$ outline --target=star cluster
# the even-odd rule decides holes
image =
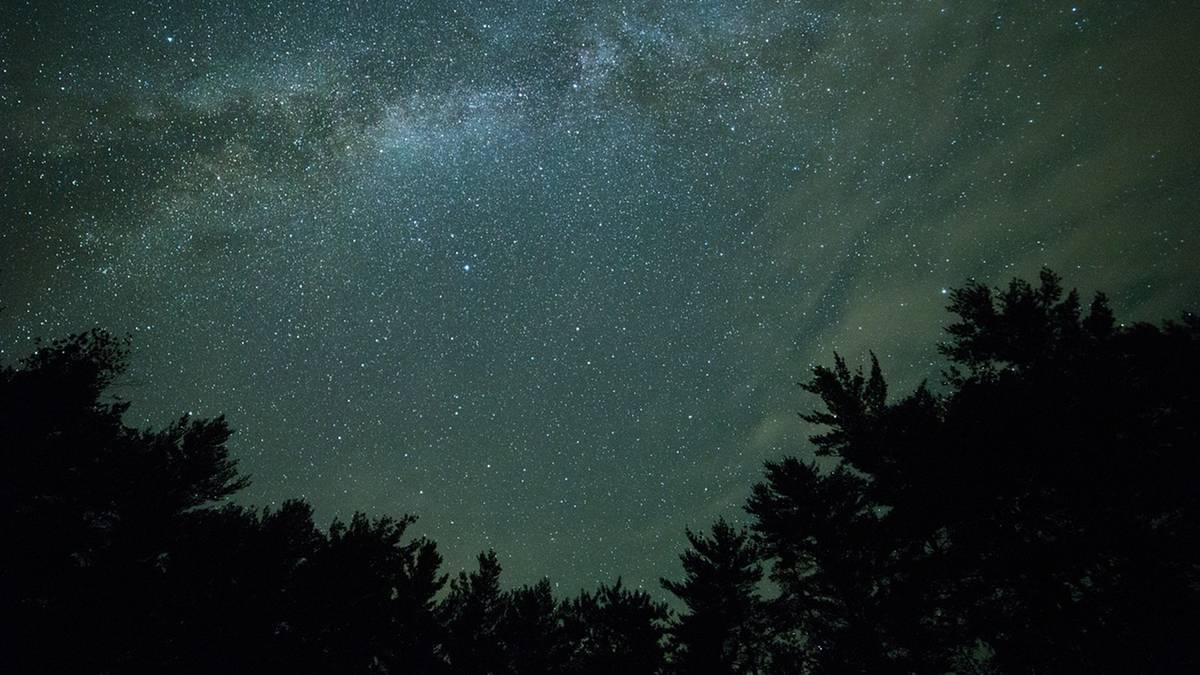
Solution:
[[[1194,302],[1200,101],[1195,42],[1200,14],[1190,3],[819,2],[370,2],[6,3],[0,25],[0,354],[8,361],[27,351],[34,340],[100,325],[134,337],[133,369],[114,392],[133,401],[132,421],[156,425],[182,412],[228,415],[237,431],[233,452],[256,480],[243,499],[260,505],[304,495],[324,520],[354,512],[416,513],[456,569],[481,548],[496,547],[512,583],[548,575],[568,592],[622,575],[635,587],[675,573],[684,527],[703,528],[718,514],[735,517],[765,458],[809,451],[796,412],[810,404],[794,387],[810,365],[874,350],[897,386],[937,376],[936,342],[947,290],[971,276],[999,283],[1049,264],[1080,289],[1107,289],[1121,316],[1158,320]]]

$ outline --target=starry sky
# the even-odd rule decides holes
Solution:
[[[335,2],[8,2],[0,11],[0,358],[9,363],[47,339],[98,326],[133,336],[132,367],[113,392],[134,401],[127,422],[159,426],[183,412],[226,415],[237,431],[231,450],[255,480],[241,501],[262,506],[303,495],[322,523],[354,512],[420,515],[417,530],[436,538],[453,572],[482,548],[495,547],[511,585],[549,575],[564,594],[614,578],[655,590],[658,576],[678,577],[684,527],[705,528],[718,514],[736,518],[764,459],[811,453],[798,412],[813,404],[795,385],[836,349],[855,363],[873,348],[896,388],[937,377],[946,292],[971,276],[997,284],[1049,265],[1086,294],[1106,289],[1120,317],[1157,321],[1196,304],[1200,159],[1200,9],[1192,2],[707,1]]]

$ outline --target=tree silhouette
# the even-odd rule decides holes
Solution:
[[[530,675],[562,673],[570,672],[567,666],[570,647],[563,633],[560,605],[553,597],[550,582],[544,579],[531,586],[523,586],[505,594],[502,617],[498,623],[497,635],[505,656],[505,672],[514,675]]]
[[[7,545],[0,554],[0,589],[4,596],[3,629],[12,646],[0,655],[5,672],[434,672],[440,662],[434,598],[446,579],[437,572],[441,560],[432,541],[403,539],[412,517],[369,519],[357,513],[348,525],[335,521],[326,536],[313,526],[311,508],[297,500],[260,512],[220,502],[246,485],[225,445],[231,433],[223,418],[196,420],[184,417],[159,431],[135,429],[121,423],[128,402],[104,399],[104,392],[125,369],[126,344],[101,330],[42,345],[18,366],[0,369],[0,434],[7,470],[0,479],[0,526]]]
[[[1064,292],[1057,276],[1046,271],[1037,289],[1019,279],[997,293],[975,282],[953,292],[949,309],[958,316],[941,351],[951,359],[947,393],[936,397],[923,387],[892,404],[875,358],[869,375],[850,370],[839,356],[832,369],[817,366],[805,388],[821,397],[824,407],[804,418],[828,428],[811,439],[818,453],[841,460],[830,473],[791,458],[767,465],[766,480],[755,487],[747,506],[782,593],[773,611],[791,636],[781,642],[791,663],[819,671],[994,669],[1000,672],[1070,671],[1131,672],[1194,670],[1200,662],[1189,630],[1198,624],[1196,546],[1198,527],[1196,476],[1200,326],[1193,316],[1160,328],[1144,324],[1118,327],[1101,294],[1083,319],[1077,294]]]
[[[131,428],[121,421],[128,404],[105,393],[124,370],[127,343],[99,330],[43,345],[17,365],[0,368],[0,448],[6,469],[0,479],[0,596],[0,672],[209,673],[395,673],[527,675],[860,672],[1200,672],[1200,644],[1192,636],[1200,620],[1200,492],[1194,486],[1200,471],[1200,321],[1190,314],[1161,326],[1117,323],[1102,294],[1085,310],[1048,270],[1037,287],[1017,279],[1001,291],[972,282],[950,294],[951,324],[941,351],[950,360],[941,394],[923,386],[893,401],[875,355],[866,374],[835,355],[832,367],[817,366],[803,387],[823,404],[802,418],[822,428],[811,438],[816,454],[834,460],[830,469],[790,457],[768,462],[746,505],[750,534],[719,519],[707,534],[688,533],[681,581],[660,580],[689,610],[673,622],[665,605],[618,582],[559,602],[546,581],[505,591],[497,554],[480,553],[477,570],[461,573],[448,585],[434,541],[408,535],[415,518],[354,516],[319,530],[310,506],[296,499],[266,510],[229,502],[248,482],[225,447],[231,431],[223,418],[182,418],[160,430]],[[766,566],[778,594],[765,601],[756,593]]]
[[[665,604],[653,601],[645,591],[629,591],[618,578],[614,585],[601,584],[595,593],[584,592],[562,606],[564,638],[571,649],[567,662],[567,672],[589,675],[620,673],[627,675],[650,675],[661,672],[665,668],[664,644],[669,613]]]
[[[179,524],[163,555],[165,570],[156,643],[165,646],[155,660],[166,672],[304,672],[297,655],[306,647],[294,639],[298,611],[304,608],[298,593],[300,573],[326,543],[325,537],[313,524],[311,507],[300,501],[288,501],[276,510],[257,511],[229,504],[219,509],[200,509],[188,514]]]
[[[435,663],[436,618],[433,609],[434,597],[446,580],[436,572],[441,560],[433,543],[422,538],[404,542],[405,531],[416,519],[408,515],[399,519],[381,517],[373,520],[358,512],[348,524],[336,520],[330,527],[327,540],[301,569],[295,593],[301,604],[288,628],[298,653],[304,655],[305,671],[334,672],[340,669],[355,672],[391,672],[417,664]]]
[[[505,606],[499,580],[501,567],[493,550],[478,554],[478,569],[470,573],[463,572],[451,582],[450,593],[442,604],[441,609],[447,633],[447,643],[452,673],[475,674],[499,673],[505,669],[498,633]]]
[[[64,669],[99,669],[99,664],[125,663],[143,651],[139,634],[154,634],[154,606],[163,575],[161,555],[174,527],[189,509],[227,497],[246,485],[224,445],[230,434],[224,419],[198,420],[183,418],[159,432],[129,428],[120,421],[128,403],[103,399],[103,391],[125,370],[126,343],[102,331],[94,331],[41,346],[18,366],[0,370],[0,429],[6,470],[0,480],[0,534],[9,544],[0,556],[0,590],[8,603],[4,628],[16,646],[9,656],[18,669],[45,668],[36,662],[46,656],[64,660]],[[47,637],[70,636],[76,641],[69,655],[53,649]]]
[[[673,661],[674,672],[682,674],[759,673],[764,665],[768,631],[762,602],[756,591],[764,576],[759,556],[747,532],[736,530],[722,518],[712,525],[710,537],[686,531],[691,548],[680,555],[685,577],[680,583],[662,578],[661,585],[684,602],[690,610],[669,629],[674,648]]]

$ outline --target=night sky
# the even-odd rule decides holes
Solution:
[[[133,338],[132,367],[113,393],[134,400],[127,422],[160,426],[183,412],[227,415],[236,431],[231,450],[255,481],[240,500],[262,506],[303,495],[322,524],[360,509],[376,515],[414,513],[457,571],[480,549],[495,547],[511,585],[549,575],[564,595],[622,575],[628,584],[657,589],[658,576],[678,577],[684,527],[705,528],[718,514],[736,518],[765,458],[812,454],[798,412],[813,404],[795,385],[836,349],[857,363],[873,348],[897,391],[941,370],[935,351],[948,290],[973,277],[995,284],[1051,266],[1085,294],[1108,290],[1119,318],[1157,320],[1197,305],[1200,201],[1200,10],[1194,2],[561,2],[59,3],[5,1],[0,13],[0,360],[11,362],[46,339],[101,326]]]

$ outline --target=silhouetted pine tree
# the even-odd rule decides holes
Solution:
[[[297,575],[326,540],[313,524],[311,507],[300,501],[288,501],[278,509],[258,511],[231,505],[216,509],[200,509],[190,512],[179,524],[163,555],[164,577],[157,617],[158,635],[148,637],[142,656],[158,647],[161,652],[156,659],[163,672],[283,672],[282,664],[294,662],[296,645],[288,643],[290,627],[295,623]]]
[[[0,369],[0,449],[6,469],[0,477],[0,565],[0,593],[5,599],[3,631],[10,646],[2,657],[13,672],[44,670],[98,671],[140,660],[147,650],[144,636],[158,634],[157,606],[164,581],[163,555],[178,523],[190,509],[224,498],[247,485],[224,446],[230,432],[223,419],[199,420],[184,418],[158,432],[127,427],[120,421],[128,403],[103,399],[103,392],[125,369],[126,344],[99,330],[43,345],[18,366]]]
[[[595,593],[581,592],[579,596],[562,605],[564,639],[570,647],[567,672],[583,675],[596,675],[618,673],[625,675],[651,675],[662,672],[665,666],[664,643],[669,612],[665,604],[653,601],[645,591],[630,591],[618,580],[613,586],[601,584]]]
[[[550,675],[567,672],[567,661],[570,650],[563,633],[559,604],[553,597],[550,583],[545,578],[536,584],[515,589],[504,595],[503,614],[498,627],[498,637],[503,650],[506,667],[505,672],[514,675]]]
[[[6,641],[0,660],[3,672],[168,672],[610,674],[779,672],[1200,672],[1200,646],[1191,635],[1200,623],[1200,492],[1194,486],[1200,463],[1200,321],[1190,314],[1179,323],[1118,325],[1101,294],[1083,311],[1077,295],[1045,271],[1037,288],[1016,279],[1003,291],[971,283],[951,295],[945,394],[935,395],[923,386],[893,402],[874,355],[869,373],[851,369],[836,354],[832,368],[817,367],[804,388],[820,397],[824,407],[803,417],[825,429],[812,438],[817,454],[838,460],[828,471],[790,457],[770,463],[747,503],[754,540],[719,520],[707,537],[689,532],[682,582],[662,581],[690,610],[671,625],[666,606],[618,583],[557,603],[545,582],[503,593],[495,553],[480,554],[478,570],[456,578],[442,603],[435,600],[446,581],[434,542],[408,536],[413,517],[368,519],[363,513],[319,531],[309,506],[298,500],[260,511],[223,502],[246,484],[225,446],[230,432],[223,419],[181,419],[158,432],[124,426],[126,403],[104,395],[123,369],[126,345],[99,330],[46,345],[17,366],[0,368],[0,536],[0,626]],[[778,597],[759,600],[760,560],[768,562]],[[664,657],[668,631],[675,649],[673,664]]]
[[[348,525],[337,520],[330,526],[327,540],[300,570],[295,593],[300,604],[287,628],[288,639],[295,645],[301,672],[405,672],[416,664],[431,668],[437,661],[435,651],[439,633],[432,603],[446,579],[436,573],[441,560],[433,543],[424,539],[404,540],[407,528],[416,520],[412,517],[370,519],[357,512]]]
[[[812,438],[818,453],[842,460],[830,473],[791,458],[768,464],[766,481],[756,486],[747,507],[782,593],[772,608],[783,632],[774,647],[780,672],[802,668],[819,672],[990,670],[1001,672],[1182,672],[1200,667],[1192,629],[1200,623],[1196,557],[1200,491],[1195,490],[1200,409],[1196,383],[1200,372],[1200,323],[1193,317],[1158,328],[1148,325],[1116,326],[1103,296],[1096,296],[1084,318],[1075,292],[1064,295],[1057,276],[1045,271],[1037,288],[1017,279],[1001,292],[973,283],[951,294],[950,310],[958,316],[941,351],[951,359],[947,394],[937,397],[923,388],[892,404],[875,360],[869,376],[851,372],[839,356],[832,369],[817,367],[805,388],[821,397],[825,409],[804,417],[828,430]]]
[[[472,674],[483,675],[501,673],[506,669],[499,639],[499,627],[505,611],[505,604],[499,581],[501,567],[493,550],[478,554],[478,569],[469,573],[460,572],[459,576],[451,581],[449,594],[441,604],[440,611],[446,630],[446,651],[449,658],[452,673],[464,675]]]
[[[0,548],[0,588],[5,647],[0,653],[3,672],[280,672],[295,673],[370,672],[439,672],[440,629],[433,611],[434,598],[446,579],[437,573],[441,560],[432,541],[403,539],[413,517],[369,519],[357,513],[348,526],[336,521],[325,535],[313,527],[311,507],[295,500],[262,512],[218,503],[247,484],[224,446],[230,432],[223,419],[199,420],[183,418],[160,431],[133,429],[120,421],[128,403],[103,398],[105,390],[124,370],[126,345],[100,330],[42,346],[19,366],[0,369],[0,446],[7,469],[0,477],[0,531],[8,545]]]
[[[763,603],[758,594],[758,586],[764,577],[759,555],[747,532],[736,530],[722,518],[712,525],[710,537],[686,531],[691,547],[680,556],[685,576],[682,582],[661,579],[662,586],[684,602],[690,612],[679,617],[670,629],[673,652],[673,671],[681,675],[700,674],[723,675],[761,672],[765,659],[769,637]]]

